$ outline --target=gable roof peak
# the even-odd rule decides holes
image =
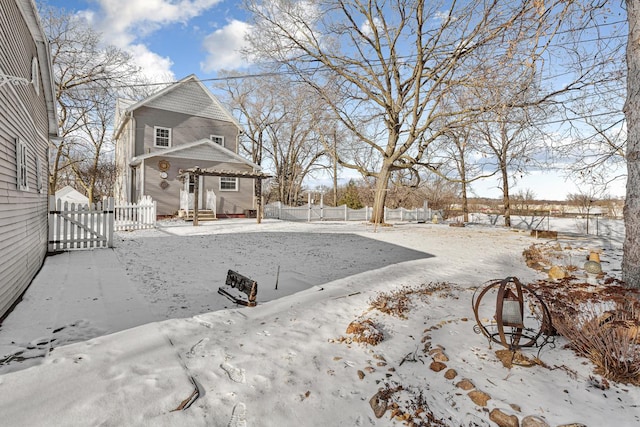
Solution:
[[[199,116],[233,123],[241,132],[243,130],[237,121],[195,74],[191,74],[171,84],[148,97],[128,106],[125,112],[130,113],[144,106],[178,112],[190,115]]]

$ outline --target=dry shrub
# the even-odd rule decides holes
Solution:
[[[377,325],[371,319],[366,319],[362,320],[355,320],[348,325],[346,332],[348,334],[355,335],[348,341],[364,343],[371,345],[376,345],[383,341],[384,335]]]
[[[411,308],[413,296],[424,297],[433,295],[436,292],[451,290],[451,285],[444,282],[438,282],[436,283],[430,283],[417,286],[404,286],[399,289],[388,292],[382,292],[370,301],[370,307],[386,314],[404,319]]]
[[[528,267],[534,269],[538,270],[542,270],[544,265],[549,263],[549,259],[548,257],[541,248],[541,246],[537,244],[533,244],[523,251],[523,255],[526,263]]]
[[[590,305],[578,316],[569,315],[559,316],[554,319],[554,325],[559,333],[570,341],[570,347],[580,355],[589,359],[596,365],[596,373],[610,380],[625,383],[640,385],[640,337],[638,333],[640,326],[640,310],[631,303],[617,303],[615,309],[604,312],[598,310],[598,306]]]

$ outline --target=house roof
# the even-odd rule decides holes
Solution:
[[[171,148],[160,150],[134,157],[130,163],[133,167],[142,163],[142,161],[150,158],[157,157],[182,158],[195,159],[205,161],[215,161],[229,163],[240,163],[245,164],[257,170],[261,170],[260,166],[252,162],[208,139],[203,139],[189,143],[184,144]]]
[[[54,79],[48,39],[43,28],[38,14],[36,5],[33,0],[17,0],[17,4],[29,29],[29,31],[35,43],[38,57],[38,61],[42,82],[41,86],[44,94],[48,118],[48,132],[50,137],[57,137],[59,134],[58,121],[54,83]]]
[[[118,111],[116,117],[117,122],[115,136],[117,138],[133,112],[142,107],[148,107],[183,113],[189,115],[203,117],[233,123],[241,133],[243,128],[211,92],[196,76],[192,74],[144,99],[137,102],[133,102],[129,100],[118,100]]]

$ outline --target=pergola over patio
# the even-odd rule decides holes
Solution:
[[[197,177],[194,181],[194,194],[198,195],[199,187],[199,176],[211,176],[237,178],[251,178],[255,180],[254,196],[256,197],[257,211],[256,219],[258,223],[261,223],[262,215],[262,198],[261,194],[262,188],[262,179],[273,177],[262,172],[256,171],[219,170],[213,168],[203,169],[197,166],[192,168],[179,170],[178,179],[189,175],[193,175]],[[198,227],[199,197],[194,197],[194,210],[193,225]]]

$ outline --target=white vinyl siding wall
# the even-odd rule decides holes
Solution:
[[[0,318],[4,315],[31,283],[44,261],[47,249],[47,194],[37,192],[37,158],[46,159],[49,135],[47,110],[44,95],[46,88],[40,85],[38,92],[33,84],[5,84],[0,89],[0,154],[0,199]],[[0,72],[32,81],[33,57],[38,57],[35,42],[23,16],[14,0],[0,0]],[[18,158],[23,163],[26,174],[23,180],[23,190],[19,188],[20,165]],[[25,148],[23,156],[18,154],[16,148],[23,143]],[[38,71],[48,69],[46,65],[40,64]]]

